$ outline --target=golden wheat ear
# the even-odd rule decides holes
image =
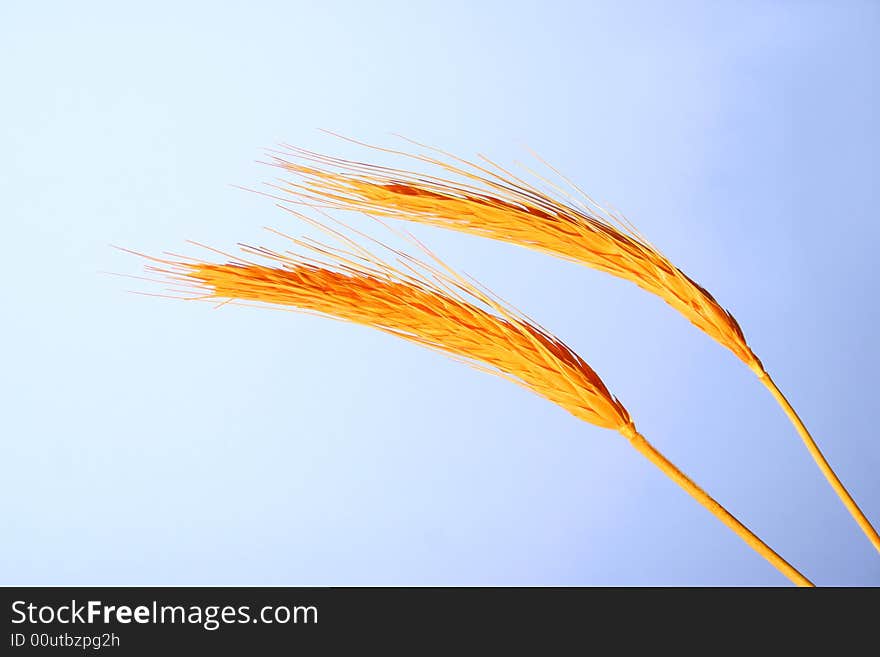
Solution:
[[[751,349],[737,321],[710,293],[676,267],[623,218],[601,207],[555,170],[561,181],[571,189],[571,193],[535,174],[552,191],[544,191],[485,158],[480,165],[416,143],[439,156],[410,153],[361,144],[426,164],[439,170],[440,175],[428,175],[400,169],[371,165],[323,155],[288,145],[270,153],[271,163],[297,176],[295,180],[283,180],[275,186],[283,199],[427,224],[516,244],[600,270],[631,282],[663,299],[701,330],[740,358],[769,390],[796,429],[816,464],[856,522],[879,552],[880,536],[833,470],[806,427]]]
[[[342,240],[344,249],[286,236],[298,250],[279,252],[260,247],[242,246],[243,251],[259,261],[226,255],[230,259],[222,265],[177,257],[152,259],[148,269],[173,283],[172,294],[183,298],[241,304],[265,304],[323,316],[371,327],[438,351],[513,382],[553,402],[586,422],[620,432],[633,446],[795,584],[809,587],[813,584],[677,468],[637,432],[629,414],[586,362],[557,338],[474,283],[456,273],[425,249],[433,264],[392,249],[396,265],[376,255],[350,235],[298,215]]]

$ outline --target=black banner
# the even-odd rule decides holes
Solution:
[[[726,647],[755,635],[795,637],[831,629],[834,613],[846,610],[849,639],[860,626],[855,609],[864,610],[865,631],[872,627],[871,614],[876,609],[877,591],[864,590],[853,599],[856,590],[806,591],[791,589],[606,589],[565,588],[262,588],[202,587],[14,588],[1,588],[5,631],[2,641],[4,655],[70,652],[116,655],[233,651],[244,655],[256,650],[310,650],[322,654],[346,647],[408,647],[417,654],[442,645],[464,652],[476,639],[495,647],[536,638],[544,645],[610,645],[622,648],[650,639],[661,644],[711,634],[722,638]]]

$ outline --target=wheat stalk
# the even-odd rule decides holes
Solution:
[[[600,206],[564,177],[554,171],[579,197],[573,196],[540,176],[536,176],[553,189],[545,192],[482,156],[483,165],[457,158],[433,148],[446,159],[369,146],[437,167],[444,173],[438,176],[338,159],[287,145],[271,153],[273,164],[297,175],[297,180],[282,180],[276,187],[287,201],[301,201],[437,226],[517,244],[602,271],[631,282],[663,299],[702,331],[735,354],[755,373],[789,418],[821,472],[869,540],[880,552],[880,536],[829,464],[808,429],[749,346],[737,321],[711,294],[675,266],[622,217]]]
[[[433,265],[391,248],[398,264],[392,265],[340,231],[298,215],[343,240],[348,248],[335,248],[319,242],[286,236],[301,250],[280,252],[242,244],[242,251],[261,260],[257,262],[223,253],[230,260],[220,265],[184,257],[154,258],[148,269],[174,282],[173,295],[191,299],[278,306],[368,326],[435,350],[513,382],[557,404],[583,421],[620,432],[635,448],[795,584],[812,587],[812,583],[760,539],[653,447],[637,430],[626,408],[612,395],[599,377],[582,358],[542,327],[448,267],[425,249],[434,261]]]

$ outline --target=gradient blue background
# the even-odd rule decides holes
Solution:
[[[125,294],[135,283],[98,272],[139,272],[140,262],[108,248],[110,242],[149,252],[180,250],[188,237],[230,249],[237,241],[278,244],[261,226],[301,229],[270,202],[227,185],[257,185],[274,174],[255,162],[263,148],[284,140],[329,153],[362,158],[370,154],[315,131],[318,126],[392,146],[396,131],[469,157],[481,151],[504,163],[525,159],[523,144],[535,149],[602,201],[611,202],[730,309],[869,517],[880,524],[880,444],[877,429],[877,246],[880,11],[876,3],[285,2],[207,3],[154,2],[136,10],[113,3],[5,2],[0,9],[0,213],[3,229],[0,412],[0,582],[7,584],[667,584],[782,585],[787,581],[613,433],[594,428],[521,389],[375,331],[293,314],[179,303]],[[414,231],[441,255],[541,321],[585,357],[629,408],[642,432],[776,549],[820,584],[880,584],[880,560],[823,480],[781,411],[744,366],[657,299],[622,281],[511,246],[423,228]]]

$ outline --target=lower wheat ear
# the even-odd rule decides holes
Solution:
[[[148,269],[171,280],[182,298],[264,304],[285,307],[374,328],[443,353],[486,372],[503,377],[551,401],[585,422],[621,432],[632,445],[790,580],[805,587],[812,584],[655,449],[637,431],[628,411],[584,360],[555,336],[452,270],[429,252],[433,265],[394,250],[400,264],[393,265],[350,239],[347,250],[289,237],[300,252],[278,252],[260,247],[243,247],[244,254],[261,258],[262,263],[229,255],[230,261],[218,264],[190,259],[152,258]]]

